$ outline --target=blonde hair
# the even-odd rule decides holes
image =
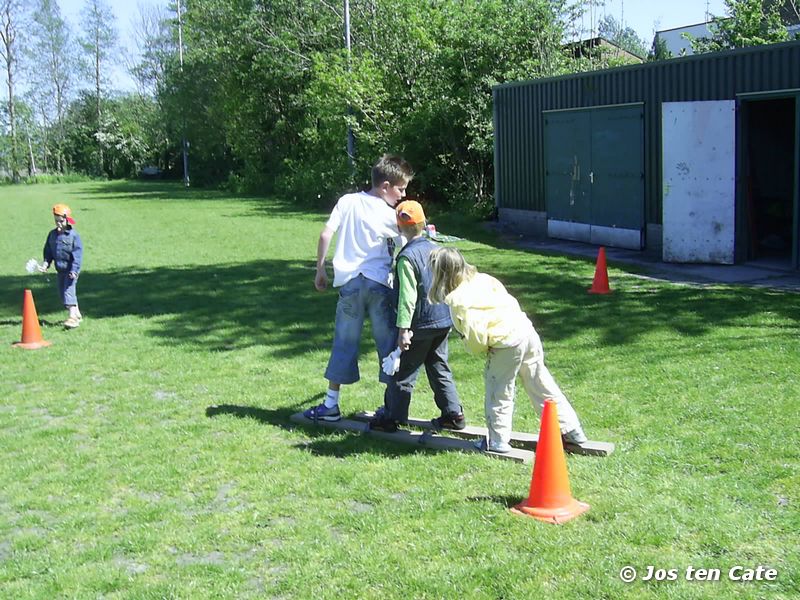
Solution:
[[[447,295],[463,282],[472,279],[477,272],[475,267],[466,262],[462,255],[457,249],[448,247],[440,247],[433,250],[429,257],[429,266],[431,270],[432,280],[428,296],[429,302],[435,304],[442,303]]]

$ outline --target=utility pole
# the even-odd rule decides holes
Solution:
[[[348,68],[348,73],[350,70],[351,45],[350,32],[350,19],[349,0],[344,0],[344,39],[347,56]],[[347,133],[347,145],[348,163],[352,176],[354,169],[354,137],[351,125],[348,120]],[[347,113],[351,117],[353,113],[352,106],[348,105]]]
[[[29,156],[29,176],[36,177],[37,171],[32,145],[29,127],[26,121],[26,131],[28,144]]]
[[[184,186],[188,188],[190,185],[188,165],[188,141],[185,134],[186,126],[184,117],[181,147],[182,145],[183,171],[184,175],[183,178]],[[183,73],[183,54],[182,31],[182,23],[181,0],[177,0],[177,6],[179,53],[179,64],[181,73]]]

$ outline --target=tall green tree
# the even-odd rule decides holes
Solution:
[[[8,164],[13,182],[19,181],[20,177],[19,169],[20,165],[20,157],[18,141],[16,110],[16,78],[19,67],[21,39],[18,37],[24,18],[23,6],[20,0],[0,0],[0,58],[3,62],[6,86],[8,98],[6,108],[7,108],[10,149]]]
[[[571,0],[350,0],[351,51],[345,51],[343,3],[314,0],[191,0],[186,10],[183,30],[185,43],[183,71],[168,59],[157,98],[165,119],[168,140],[174,140],[184,123],[192,144],[191,159],[194,182],[199,175],[210,181],[243,181],[264,190],[271,187],[298,201],[328,204],[343,190],[367,183],[360,180],[376,157],[386,151],[403,152],[418,168],[414,192],[430,198],[477,207],[491,207],[493,185],[492,86],[502,82],[568,73],[575,65],[561,47],[573,4]],[[346,145],[348,127],[356,134],[355,171],[349,167]]]
[[[789,37],[786,27],[782,21],[780,11],[781,3],[768,0],[724,0],[726,8],[726,17],[715,17],[709,27],[712,34],[710,38],[690,39],[694,53],[711,52],[787,41]]]
[[[65,134],[64,121],[67,105],[75,83],[76,75],[74,68],[77,56],[73,35],[69,25],[62,16],[58,3],[54,0],[36,0],[34,7],[31,32],[32,36],[30,47],[31,83],[37,97],[42,124],[53,131],[53,148],[44,155],[52,153],[57,171],[63,173],[65,168],[64,145]]]
[[[133,38],[136,49],[135,56],[126,63],[128,71],[134,79],[139,93],[144,96],[155,97],[159,90],[164,84],[165,76],[168,65],[173,61],[177,54],[177,49],[173,34],[171,16],[166,8],[153,5],[139,4],[138,13],[133,32]]]
[[[79,40],[84,51],[85,65],[94,90],[96,135],[102,134],[102,102],[109,84],[110,74],[108,70],[114,57],[118,42],[118,34],[115,26],[116,18],[113,12],[105,0],[86,0],[81,12],[82,22],[82,34]],[[96,175],[105,171],[103,146],[98,141],[97,150],[97,163],[94,170]]]

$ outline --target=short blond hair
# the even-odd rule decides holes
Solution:
[[[477,272],[474,266],[468,263],[457,249],[449,247],[440,247],[433,250],[429,256],[428,263],[431,270],[432,280],[427,300],[433,304],[438,304],[443,302],[445,298],[449,294],[463,282],[472,279]]]

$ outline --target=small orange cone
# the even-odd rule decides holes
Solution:
[[[606,261],[605,248],[600,246],[598,253],[595,272],[592,286],[588,291],[589,293],[596,294],[607,294],[611,293],[609,286]]]
[[[589,510],[590,506],[573,498],[571,494],[555,402],[551,400],[545,400],[529,496],[526,500],[511,509],[514,513],[533,517],[549,523],[560,524],[570,520]]]
[[[52,345],[51,342],[43,340],[39,322],[31,290],[24,289],[23,310],[22,337],[20,342],[14,343],[13,346],[25,349],[36,349]]]

